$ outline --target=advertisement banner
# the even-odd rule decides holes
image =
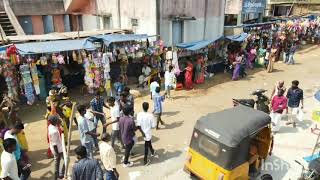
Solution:
[[[242,14],[243,13],[263,13],[266,5],[266,0],[243,0]]]
[[[239,14],[241,12],[242,6],[242,0],[226,0],[225,9],[225,14]]]

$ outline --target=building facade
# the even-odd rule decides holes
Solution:
[[[319,14],[320,12],[320,0],[269,0],[268,7],[269,14],[272,16],[292,16],[292,15],[296,16],[300,16],[312,14]]]
[[[224,12],[224,0],[4,0],[7,1],[23,30],[25,34],[45,34],[55,32],[63,32],[83,30],[120,29],[127,29],[139,34],[146,34],[163,39],[168,46],[183,42],[188,42],[202,40],[213,40],[223,36]]]

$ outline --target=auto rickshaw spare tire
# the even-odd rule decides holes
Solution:
[[[273,180],[272,176],[269,174],[265,174],[261,176],[260,179],[263,180]]]

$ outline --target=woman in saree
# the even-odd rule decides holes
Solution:
[[[192,89],[193,87],[193,79],[192,81],[193,75],[193,65],[189,60],[187,63],[187,67],[184,69],[186,70],[185,73],[185,88],[188,89]]]
[[[247,68],[253,69],[253,64],[255,63],[256,55],[257,55],[256,48],[253,46],[251,46],[248,51],[247,66]]]
[[[200,84],[204,83],[204,72],[205,74],[204,70],[205,70],[204,64],[204,60],[203,56],[199,56],[197,59],[195,73],[195,82],[196,84]]]
[[[273,71],[273,68],[277,53],[277,49],[275,45],[272,45],[272,46],[269,57],[269,62],[267,68],[267,72],[270,73]]]
[[[232,81],[233,80],[238,80],[240,75],[241,65],[243,59],[243,55],[240,55],[238,52],[236,55],[236,58],[234,62],[233,63],[233,68],[234,66],[233,71]]]

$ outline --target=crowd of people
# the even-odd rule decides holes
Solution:
[[[76,108],[78,113],[76,118],[71,119],[74,106],[68,96],[67,90],[63,87],[59,91],[51,90],[47,99],[47,113],[46,117],[47,121],[48,157],[54,157],[54,179],[64,179],[65,169],[64,163],[61,167],[61,162],[66,158],[63,153],[66,148],[68,131],[73,121],[77,125],[80,138],[80,144],[74,151],[78,160],[73,167],[72,174],[72,178],[77,180],[102,179],[114,180],[120,178],[116,168],[116,154],[123,156],[122,161],[124,167],[130,167],[134,165],[130,160],[130,156],[133,154],[132,149],[137,142],[136,131],[140,131],[145,141],[144,165],[148,165],[152,159],[149,156],[151,152],[151,157],[155,156],[155,150],[152,145],[152,128],[159,129],[165,122],[161,119],[162,109],[162,104],[166,97],[167,93],[170,94],[170,90],[166,90],[164,95],[160,95],[160,87],[158,84],[152,93],[153,105],[153,113],[149,109],[149,103],[143,101],[142,106],[143,111],[138,113],[134,113],[134,97],[130,92],[130,88],[124,87],[118,96],[113,97],[111,96],[105,101],[104,97],[97,91],[94,97],[89,103],[77,105]],[[4,151],[1,156],[1,177],[5,179],[27,179],[31,172],[26,151],[21,147],[21,143],[17,137],[17,134],[24,130],[24,124],[20,121],[16,121],[12,129],[7,129],[3,137],[4,141],[3,143]],[[98,133],[98,125],[100,121],[102,125],[102,132]],[[99,152],[100,156],[99,161],[93,156]],[[105,115],[104,108],[109,109],[109,115]],[[106,131],[110,125],[111,132]],[[103,167],[101,168],[99,162],[101,160]],[[117,141],[120,146],[115,146]],[[137,114],[135,118],[133,114]]]
[[[319,31],[320,33],[319,19],[314,20],[304,19],[296,19],[298,20],[284,22],[270,25],[268,31],[262,29],[260,32],[257,27],[256,29],[248,32],[248,37],[242,42],[233,42],[228,44],[226,51],[226,57],[228,68],[232,74],[232,80],[237,80],[242,77],[246,76],[245,69],[252,69],[256,66],[264,67],[268,73],[273,73],[275,62],[280,61],[289,65],[295,64],[294,56],[296,51],[300,45],[303,45],[307,42],[319,44],[320,40]]]

